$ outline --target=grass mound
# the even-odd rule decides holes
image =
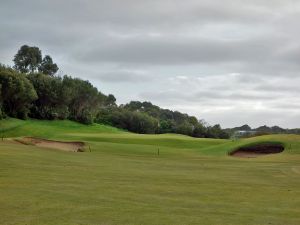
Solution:
[[[44,138],[67,138],[67,136],[72,136],[73,133],[86,134],[90,134],[109,133],[114,134],[123,133],[125,132],[121,130],[110,126],[97,124],[89,125],[85,125],[75,122],[67,120],[55,120],[51,121],[28,119],[30,120],[22,120],[11,118],[3,120],[0,120],[0,135],[6,137],[13,137],[28,136]]]

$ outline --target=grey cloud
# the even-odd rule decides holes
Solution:
[[[278,93],[286,93],[292,95],[296,94],[299,95],[300,93],[299,85],[297,84],[286,83],[284,84],[277,84],[269,85],[265,84],[257,85],[255,88],[255,90],[260,91]],[[293,82],[292,80],[291,82]]]
[[[113,38],[109,41],[105,41],[91,49],[84,52],[84,54],[77,54],[77,60],[89,63],[110,62],[118,63],[124,65],[128,64],[133,65],[176,65],[205,64],[214,64],[217,66],[222,66],[222,64],[236,64],[232,66],[236,70],[250,74],[257,73],[272,76],[276,75],[287,76],[297,76],[300,69],[300,65],[297,60],[299,53],[295,50],[291,51],[287,51],[283,54],[277,51],[281,45],[287,41],[283,38],[261,38],[241,40],[224,40],[189,37],[171,36],[153,37],[144,36],[140,37],[134,37],[123,39]]]
[[[118,83],[129,82],[143,82],[148,81],[152,78],[147,73],[143,71],[125,70],[122,70],[118,71],[112,71],[101,73],[98,77],[101,81],[108,82]]]
[[[139,63],[146,64],[179,64],[207,63],[230,62],[235,61],[237,62],[246,60],[250,62],[260,60],[269,60],[267,56],[272,55],[272,50],[273,46],[267,42],[261,45],[251,41],[232,41],[214,40],[191,38],[165,37],[158,38],[145,37],[141,39],[112,40],[109,44],[99,46],[84,55],[86,56],[78,58],[81,60],[90,62],[92,61],[99,62],[103,61],[125,63],[131,63],[135,64]]]
[[[272,1],[272,5],[266,1],[256,1],[248,2],[237,0],[223,0],[223,2],[203,0],[204,1],[191,0],[187,3],[180,0],[169,1],[153,0],[146,0],[142,1],[132,0],[127,0],[125,5],[123,0],[91,0],[87,2],[79,0],[65,1],[54,0],[50,3],[47,1],[35,1],[9,0],[2,2],[2,14],[11,16],[23,14],[23,20],[37,22],[37,20],[43,21],[66,22],[70,24],[77,23],[102,23],[110,25],[135,26],[169,26],[184,24],[195,22],[201,23],[211,21],[240,21],[244,22],[247,21],[251,22],[269,18],[274,12],[270,8],[270,4],[273,7],[280,7],[282,3],[287,1]],[[24,10],[31,13],[30,15],[26,14],[24,16]]]
[[[199,116],[215,123],[238,125],[238,123],[256,123],[263,121],[285,126],[300,126],[300,121],[297,116],[299,94],[300,48],[299,42],[300,34],[298,27],[300,16],[300,2],[292,0],[226,0],[222,1],[208,0],[169,1],[165,0],[99,0],[84,1],[80,0],[64,1],[3,0],[0,4],[0,63],[12,63],[12,59],[18,48],[23,44],[40,46],[44,54],[50,54],[63,72],[86,79],[91,79],[101,91],[112,93],[124,103],[135,97]],[[282,114],[292,116],[283,119]]]
[[[271,100],[281,97],[281,94],[275,94],[271,95],[255,92],[245,93],[241,91],[234,92],[233,90],[225,91],[227,90],[218,90],[212,89],[214,90],[198,91],[190,93],[183,93],[179,91],[170,90],[157,92],[153,93],[154,92],[142,92],[139,97],[145,98],[154,99],[163,103],[172,101],[173,102],[179,102],[184,103],[184,102],[204,103],[206,104],[213,101],[217,101],[219,105],[221,103],[226,104],[230,102],[241,101],[253,101],[258,100],[262,101],[267,100]]]

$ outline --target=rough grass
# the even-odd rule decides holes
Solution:
[[[150,225],[167,224],[182,225],[186,224],[221,225],[263,225],[267,224],[286,225],[300,225],[300,137],[296,135],[271,135],[237,141],[206,139],[196,139],[179,135],[137,135],[100,125],[86,126],[68,121],[23,121],[10,119],[0,122],[0,128],[6,140],[0,143],[0,225],[20,224],[35,225],[39,224],[82,225],[116,224],[129,225],[141,224]],[[93,152],[74,153],[45,149],[13,142],[7,139],[22,136],[32,136],[62,140],[85,141],[91,148]],[[260,142],[280,142],[285,144],[286,149],[283,153],[252,159],[241,159],[228,156],[228,152],[240,146]],[[160,155],[156,155],[159,147]]]

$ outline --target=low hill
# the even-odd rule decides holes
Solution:
[[[12,118],[0,120],[0,133],[6,137],[31,136],[41,137],[46,138],[51,138],[60,137],[66,134],[71,133],[120,133],[125,132],[119,129],[110,126],[97,124],[89,125],[85,125],[80,123],[67,120],[55,120],[51,121],[47,120],[35,120],[33,119],[23,120]]]
[[[267,135],[239,140],[237,141],[220,139],[200,138],[193,138],[188,136],[176,134],[162,134],[158,135],[142,134],[136,134],[125,131],[106,125],[95,124],[89,125],[85,125],[75,122],[67,120],[57,120],[53,121],[41,120],[22,120],[11,118],[10,119],[0,120],[0,137],[9,138],[30,136],[39,138],[74,141],[78,140],[93,143],[95,142],[134,145],[151,145],[157,147],[169,147],[179,149],[193,149],[199,152],[216,155],[217,154],[227,154],[232,150],[237,148],[240,146],[264,142],[280,142],[289,147],[292,145],[298,146],[298,140],[300,136],[296,135]]]

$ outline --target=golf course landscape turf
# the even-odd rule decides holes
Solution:
[[[0,225],[35,225],[39,224],[52,225],[186,225],[194,224],[211,225],[300,225],[300,135],[269,135],[237,140],[204,139],[175,134],[147,135],[135,134],[104,125],[84,125],[69,121],[49,121],[6,119],[0,121]],[[283,152],[276,154],[270,154],[254,158],[243,158],[230,156],[231,152],[241,147],[255,145],[261,143],[281,143],[285,148]],[[85,142],[85,152],[70,152],[52,148],[36,146],[30,143],[22,143],[22,137],[31,137],[68,142]]]

